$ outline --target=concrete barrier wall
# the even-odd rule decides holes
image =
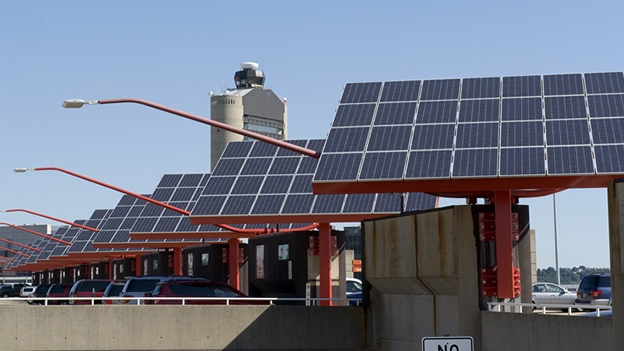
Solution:
[[[0,306],[0,319],[3,323],[0,335],[0,349],[5,350],[228,350],[361,350],[366,349],[365,314],[363,308],[349,307],[265,306],[8,306]]]
[[[572,317],[552,315],[487,312],[482,312],[482,335],[483,351],[529,351],[556,350],[577,351],[600,350],[615,350],[614,345],[612,322],[612,318],[606,317],[584,317],[576,316]]]

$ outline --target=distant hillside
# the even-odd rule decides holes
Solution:
[[[560,267],[560,276],[561,284],[579,284],[583,277],[592,273],[598,273],[609,272],[609,268],[594,268],[583,266],[578,266],[580,267],[566,268]],[[537,269],[537,277],[539,282],[549,282],[556,283],[557,281],[556,271],[554,267],[550,267],[546,269]]]

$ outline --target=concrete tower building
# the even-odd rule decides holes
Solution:
[[[259,64],[252,62],[241,63],[242,70],[235,73],[236,90],[227,90],[220,95],[211,94],[211,119],[236,127],[281,140],[287,139],[287,108],[285,99],[281,100],[274,92],[263,87],[265,78],[263,72],[257,69]],[[214,168],[229,141],[239,141],[247,138],[241,135],[223,130],[219,128],[211,127],[211,170]]]

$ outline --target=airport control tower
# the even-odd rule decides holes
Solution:
[[[246,62],[241,64],[241,70],[235,73],[234,79],[236,84],[236,90],[226,90],[220,94],[211,94],[211,119],[217,121],[281,140],[287,139],[287,108],[285,100],[281,100],[274,92],[263,87],[265,78],[263,72],[258,69],[258,64],[254,62]],[[211,170],[214,168],[228,142],[244,140],[246,138],[241,135],[223,130],[219,128],[211,127]]]

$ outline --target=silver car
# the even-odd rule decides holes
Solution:
[[[574,301],[576,297],[576,294],[571,292],[564,288],[556,284],[544,282],[532,283],[532,302],[535,304],[542,304],[551,305],[555,304],[568,305],[574,305]]]

